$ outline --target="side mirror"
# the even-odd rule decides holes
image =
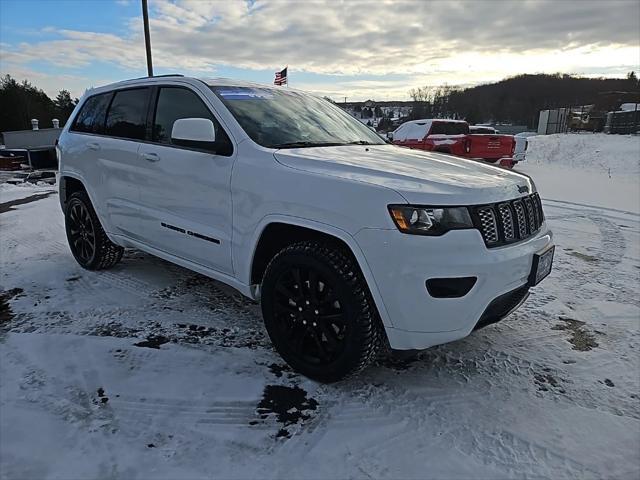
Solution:
[[[389,131],[391,132],[387,132],[387,138],[389,141],[393,141],[393,132]]]
[[[183,118],[175,121],[172,128],[171,138],[172,144],[192,148],[197,148],[209,150],[215,150],[215,130],[213,122],[209,119],[201,118]]]

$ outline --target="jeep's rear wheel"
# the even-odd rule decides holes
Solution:
[[[262,311],[267,331],[278,353],[297,371],[311,378],[324,382],[337,381],[364,368],[376,355],[380,341],[379,322],[376,309],[360,270],[351,256],[340,250],[319,242],[305,241],[288,246],[276,255],[267,267],[262,284]]]
[[[88,196],[85,192],[76,192],[69,198],[65,210],[65,226],[68,242],[72,253],[77,262],[84,268],[91,270],[107,269],[112,267],[119,262],[123,254],[123,248],[111,242],[104,231],[92,206]]]

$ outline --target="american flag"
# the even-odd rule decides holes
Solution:
[[[277,85],[281,86],[287,84],[288,84],[287,73],[288,66],[284,68],[284,69],[279,72],[275,72],[275,77],[274,84]]]

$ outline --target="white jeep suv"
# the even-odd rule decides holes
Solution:
[[[420,349],[466,337],[475,329],[500,320],[523,302],[529,290],[550,272],[554,247],[533,182],[526,176],[475,161],[388,145],[379,136],[330,102],[298,90],[223,80],[199,80],[176,75],[127,81],[87,91],[65,127],[58,142],[60,198],[71,252],[82,267],[93,270],[114,267],[127,247],[137,248],[230,285],[251,299],[260,300],[266,329],[277,351],[296,370],[319,381],[335,381],[366,366],[382,344],[398,350]]]

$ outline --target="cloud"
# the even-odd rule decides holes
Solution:
[[[150,2],[150,20],[154,63],[157,67],[211,73],[222,65],[248,69],[276,69],[288,64],[292,70],[329,75],[366,75],[380,76],[391,73],[430,83],[466,84],[501,78],[508,74],[538,71],[566,71],[570,68],[590,73],[589,69],[638,65],[640,53],[640,1],[507,1],[495,0],[473,1],[362,1],[358,0],[248,1],[157,0]],[[67,30],[57,31],[58,38],[52,41],[1,47],[2,62],[9,65],[24,65],[33,62],[48,62],[60,68],[72,69],[86,66],[97,60],[129,69],[144,70],[144,49],[141,18],[131,18],[126,35]]]

